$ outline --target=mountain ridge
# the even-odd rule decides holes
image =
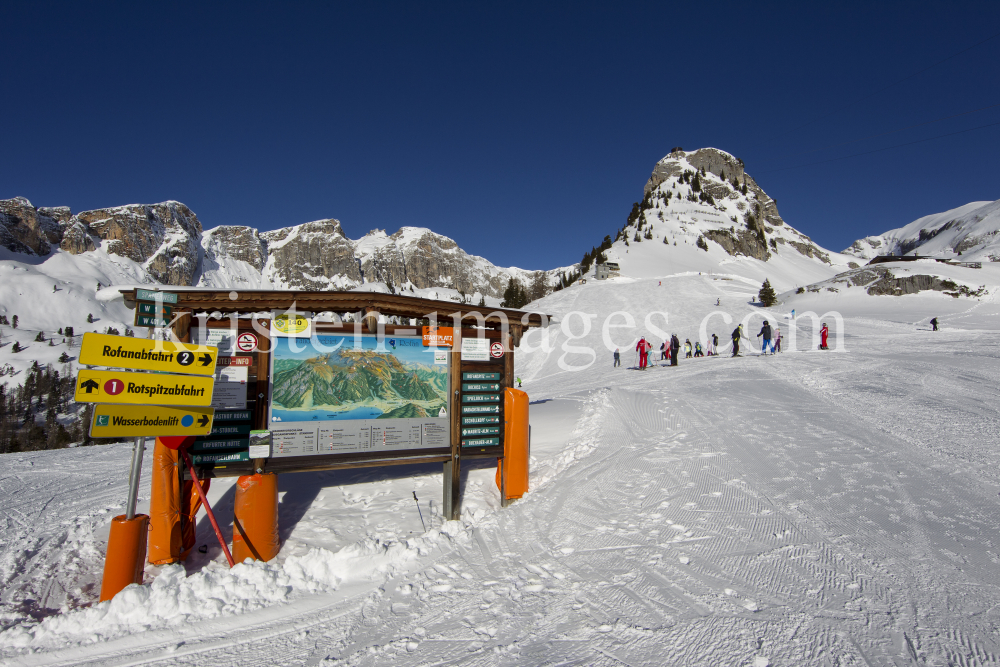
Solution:
[[[961,259],[965,261],[1000,261],[1000,200],[972,202],[946,211],[921,217],[902,227],[857,240],[843,253],[867,260],[880,256],[895,255],[917,255],[945,259]]]
[[[440,288],[454,289],[460,294],[500,297],[511,277],[527,285],[537,279],[549,281],[554,272],[498,266],[482,257],[464,252],[454,240],[425,228],[405,226],[393,234],[377,229],[354,241],[346,236],[339,221],[331,217],[263,232],[250,226],[226,225],[205,229],[195,213],[183,203],[172,200],[155,204],[134,204],[72,213],[68,207],[35,207],[24,197],[0,200],[0,245],[17,254],[46,258],[59,251],[78,256],[99,251],[133,260],[148,276],[145,282],[184,286],[294,289],[299,290],[355,289],[367,284],[380,284],[389,291]]]

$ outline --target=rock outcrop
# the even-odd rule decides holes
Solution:
[[[92,233],[101,239],[107,252],[129,258],[142,265],[159,283],[179,285],[190,285],[199,267],[199,251],[202,226],[196,215],[184,204],[174,201],[150,205],[132,205],[81,212],[73,216]]]
[[[690,231],[693,226],[707,239],[716,243],[732,256],[744,256],[766,261],[783,246],[826,264],[831,264],[830,256],[804,235],[787,225],[778,212],[777,203],[746,173],[743,161],[723,151],[713,148],[705,148],[689,152],[676,148],[657,163],[644,187],[644,200],[629,218],[630,224],[639,222],[640,215],[648,220],[653,208],[660,220],[669,220],[672,213],[671,204],[677,205],[683,201],[705,208],[704,212],[692,213],[692,221],[680,227],[682,232]],[[710,222],[712,217],[719,220],[718,224]]]
[[[362,278],[353,243],[345,235],[339,221],[332,219],[324,219],[260,234],[266,245],[268,258],[263,275],[276,287],[283,289],[321,290],[349,288],[361,284]]]
[[[27,198],[17,197],[9,200],[0,200],[0,245],[12,251],[41,256],[49,255],[51,244],[59,244],[62,237],[62,229],[58,221],[36,209]]]

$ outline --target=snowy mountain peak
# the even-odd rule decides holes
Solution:
[[[959,259],[969,261],[1000,261],[1000,200],[992,202],[986,201],[972,202],[944,212],[922,217],[901,228],[890,230],[880,235],[866,237],[855,242],[843,253],[867,260],[878,256],[895,255],[916,255],[947,259]]]
[[[715,147],[689,151],[676,149],[657,162],[644,188],[642,201],[634,204],[624,227],[617,232],[613,243],[602,247],[608,260],[620,264],[623,276],[640,277],[660,276],[682,272],[731,272],[755,279],[769,277],[774,284],[791,286],[810,280],[828,278],[847,265],[849,259],[820,248],[807,237],[785,223],[778,211],[776,201],[765,193],[746,171],[743,161]]]

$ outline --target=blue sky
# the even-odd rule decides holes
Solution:
[[[327,217],[337,217],[353,239],[376,227],[427,226],[498,264],[537,269],[569,264],[622,225],[656,161],[674,146],[722,148],[745,160],[748,172],[774,197],[785,220],[829,249],[971,201],[999,199],[1000,107],[965,113],[1000,103],[1000,36],[1000,3],[703,3],[605,4],[367,3],[198,4],[1,2],[4,43],[0,72],[4,158],[0,163],[0,198],[25,195],[37,206],[70,205],[73,210],[175,199],[190,205],[206,227],[239,223],[269,229]],[[873,138],[868,137],[956,114],[964,115]]]

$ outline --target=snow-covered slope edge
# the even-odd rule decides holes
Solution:
[[[866,237],[855,242],[843,253],[867,260],[878,256],[897,255],[914,255],[970,261],[1000,261],[1000,200],[991,202],[972,202],[947,211],[922,217],[901,228],[890,230],[880,235]]]

